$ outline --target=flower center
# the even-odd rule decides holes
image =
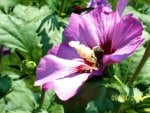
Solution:
[[[75,48],[77,52],[81,58],[85,59],[86,62],[90,62],[88,63],[93,65],[92,66],[96,67],[97,69],[101,67],[103,65],[102,60],[103,55],[104,51],[98,46],[93,47],[92,49],[82,44],[81,45],[79,41],[72,41],[68,44],[72,47]]]

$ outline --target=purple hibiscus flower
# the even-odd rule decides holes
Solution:
[[[85,14],[81,15],[76,14],[72,13],[69,24],[65,30],[64,33],[66,40],[64,43],[56,46],[51,49],[46,56],[43,57],[40,62],[37,69],[37,74],[35,84],[37,86],[42,86],[44,90],[53,89],[58,97],[62,100],[67,100],[74,96],[78,91],[83,83],[89,78],[95,76],[100,75],[105,67],[113,63],[117,63],[132,55],[136,50],[143,42],[143,38],[141,38],[142,30],[142,25],[139,20],[135,18],[130,14],[124,16],[120,16],[123,11],[122,7],[116,7],[121,9],[116,11],[116,12],[107,7],[100,5],[91,11]],[[121,6],[124,7],[126,6]]]
[[[103,5],[108,7],[112,7],[111,6],[107,0],[91,0],[89,1],[87,6],[89,7],[93,7],[94,8],[98,6]]]

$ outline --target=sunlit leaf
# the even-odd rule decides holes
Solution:
[[[6,75],[11,79],[16,79],[20,76],[18,74],[13,71],[4,71],[0,73],[4,76],[5,75]]]
[[[23,81],[15,81],[17,82],[13,82],[13,84],[12,88],[13,88],[12,92],[8,94],[5,98],[5,99],[7,103],[5,107],[5,110],[13,111],[18,110],[27,111],[31,110],[30,111],[34,109],[35,107],[36,109],[37,104],[36,106],[36,102],[33,92],[30,92],[32,91],[28,89]]]
[[[31,52],[34,47],[38,46],[39,42],[39,38],[37,37],[36,30],[34,24],[30,24],[29,22],[29,24],[25,23],[18,19],[14,17],[0,13],[1,22],[0,23],[0,36],[1,34],[0,40],[0,44],[7,46],[7,47],[16,48],[22,51],[27,52]]]
[[[85,113],[99,113],[96,106],[94,105],[94,101],[93,103],[92,101],[88,103],[86,109]]]
[[[9,13],[16,4],[17,4],[18,0],[0,0],[0,9],[2,9],[5,13]]]
[[[2,99],[0,99],[0,107],[1,113],[5,113],[5,101],[2,97]]]
[[[6,113],[32,113],[28,110],[11,110],[13,111],[9,111]]]
[[[53,113],[64,113],[64,111],[63,106],[56,103],[53,103],[50,108],[50,112]]]
[[[25,22],[29,23],[34,21],[35,22],[40,22],[41,20],[42,19],[48,15],[48,13],[49,15],[51,11],[49,10],[48,6],[44,6],[39,9],[38,7],[28,6],[18,5],[14,8],[13,12],[14,16],[15,16],[20,19],[24,21]],[[33,26],[36,27],[37,29],[37,26]]]
[[[37,31],[38,32],[40,37],[41,37],[41,41],[43,53],[43,55],[46,54],[49,49],[53,46],[62,42],[63,40],[63,33],[64,29],[66,26],[66,25],[68,18],[61,18],[54,14],[51,14],[49,15],[43,19]]]
[[[144,41],[145,46],[150,39],[150,33],[145,30],[144,30],[142,34],[142,36],[145,40]]]

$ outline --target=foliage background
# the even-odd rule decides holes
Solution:
[[[87,0],[20,0],[0,0],[0,113],[150,113],[150,59],[148,59],[138,77],[134,83],[134,87],[132,89],[126,85],[129,79],[135,70],[142,56],[147,45],[148,40],[150,40],[150,0],[130,0],[124,14],[129,13],[133,13],[135,17],[139,18],[142,21],[144,29],[143,34],[145,41],[142,47],[131,57],[127,59],[119,64],[115,64],[108,67],[105,71],[102,77],[94,78],[87,81],[83,86],[78,94],[73,98],[65,102],[60,101],[55,95],[53,91],[48,91],[45,96],[45,100],[42,108],[39,108],[39,106],[41,95],[41,88],[33,86],[35,78],[35,71],[39,61],[47,52],[51,47],[55,45],[64,41],[63,36],[63,31],[68,23],[69,18],[70,14],[74,11],[74,7],[78,5],[86,9]],[[112,8],[116,9],[115,8],[117,0],[108,0],[112,3]],[[6,47],[10,49],[9,54],[4,54],[3,49]]]

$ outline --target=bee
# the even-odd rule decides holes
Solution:
[[[82,58],[91,63],[96,67],[98,68],[102,66],[103,65],[102,60],[103,53],[104,51],[98,46],[93,47],[92,49],[88,47],[83,44],[79,44],[81,43],[78,41],[72,41],[68,44],[72,47],[75,48],[75,49],[81,58]]]
[[[102,58],[103,56],[104,50],[99,47],[100,46],[95,46],[94,48],[93,46],[94,57],[96,58],[96,62],[95,66],[99,68],[99,67],[103,66]]]

